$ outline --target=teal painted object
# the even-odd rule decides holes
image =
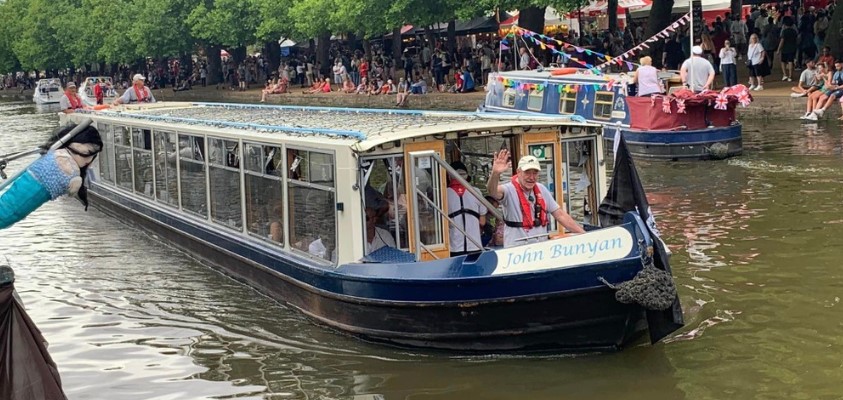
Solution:
[[[50,191],[34,177],[31,172],[27,171],[15,180],[8,189],[0,195],[0,229],[4,229],[18,222],[26,217],[42,205],[51,199]]]

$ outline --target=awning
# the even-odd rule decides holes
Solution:
[[[652,0],[618,0],[617,14],[619,18],[623,18],[627,9],[633,10],[647,7],[652,5]],[[608,8],[608,0],[600,0],[602,1],[593,2],[581,9],[582,13],[591,16],[595,16],[605,14]],[[570,15],[575,16],[577,15],[577,11],[573,11]]]

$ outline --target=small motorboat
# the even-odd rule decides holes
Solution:
[[[99,104],[111,104],[118,96],[117,90],[114,86],[111,78],[104,76],[95,76],[91,77],[85,78],[80,87],[78,93],[86,106],[93,106]],[[98,94],[101,94],[102,98],[102,102],[97,102]]]
[[[59,102],[63,94],[62,85],[59,79],[55,78],[51,78],[47,79],[41,79],[37,81],[33,95],[33,101],[37,104],[55,104]]]

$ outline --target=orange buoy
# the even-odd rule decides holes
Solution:
[[[580,68],[567,67],[566,68],[562,68],[556,69],[551,70],[551,75],[553,76],[566,75],[576,73],[579,69]]]

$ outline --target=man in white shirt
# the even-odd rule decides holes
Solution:
[[[680,75],[683,85],[687,86],[693,91],[698,93],[710,89],[715,77],[715,72],[711,63],[706,59],[702,57],[703,51],[700,46],[693,46],[692,51],[693,55],[682,64],[680,71]]]

